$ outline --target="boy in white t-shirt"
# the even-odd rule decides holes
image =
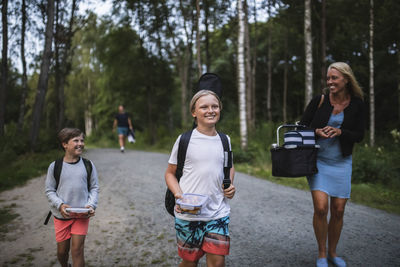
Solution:
[[[216,130],[216,124],[219,120],[222,104],[219,98],[214,92],[207,90],[202,90],[193,96],[190,105],[190,109],[197,125],[193,131],[187,149],[182,176],[178,184],[175,174],[177,169],[177,158],[180,135],[175,143],[169,160],[169,164],[165,174],[166,183],[176,199],[181,198],[183,193],[194,193],[208,196],[208,201],[205,206],[201,208],[201,213],[197,215],[182,212],[179,205],[175,205],[175,227],[177,235],[178,253],[182,260],[180,266],[197,266],[198,261],[205,253],[208,266],[225,266],[225,255],[229,254],[230,239],[228,226],[229,222],[230,207],[227,198],[232,199],[236,191],[233,184],[234,172],[233,166],[230,173],[231,184],[227,189],[223,189],[222,183],[224,176],[223,168],[224,160],[224,149],[220,138]]]

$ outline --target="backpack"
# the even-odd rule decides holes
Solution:
[[[231,184],[230,175],[230,170],[232,167],[232,152],[229,147],[228,137],[222,132],[218,132],[219,136],[220,136],[224,151],[224,177],[223,181],[224,189],[228,188]],[[180,140],[178,148],[177,163],[177,168],[175,176],[177,177],[178,184],[183,173],[184,161],[185,161],[187,149],[191,136],[193,129],[182,134]],[[174,216],[175,198],[172,192],[167,188],[165,199],[165,207],[168,213],[172,216]]]
[[[59,184],[60,178],[61,173],[63,164],[63,158],[61,158],[56,160],[54,166],[53,175],[55,179],[56,183],[56,187],[54,188],[57,190]],[[92,165],[90,161],[90,160],[87,159],[82,157],[83,162],[85,166],[87,173],[87,182],[88,192],[90,189],[90,180],[92,172]],[[47,225],[50,218],[52,214],[50,210],[45,220],[44,225]]]

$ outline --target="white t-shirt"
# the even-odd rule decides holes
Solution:
[[[213,136],[207,136],[194,129],[192,133],[188,147],[184,164],[183,173],[179,183],[183,193],[191,193],[207,195],[209,198],[206,206],[203,206],[199,215],[175,213],[177,218],[189,221],[208,221],[226,217],[230,212],[230,207],[227,199],[224,195],[222,185],[224,175],[223,171],[224,155],[223,146],[219,135]],[[179,136],[174,145],[168,163],[177,165],[177,158],[179,143],[181,136]],[[228,136],[229,146],[230,144],[230,139]]]

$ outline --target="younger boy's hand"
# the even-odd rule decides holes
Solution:
[[[226,189],[224,189],[224,196],[228,198],[228,199],[232,199],[234,197],[236,190],[234,185],[232,184]]]
[[[66,211],[66,208],[70,208],[70,206],[66,204],[62,204],[59,209],[60,212],[64,219],[65,218],[69,218],[69,212]]]
[[[89,206],[84,207],[89,209],[88,216],[87,215],[88,218],[91,217],[95,216],[95,210],[92,208],[94,207],[92,207],[88,205]]]

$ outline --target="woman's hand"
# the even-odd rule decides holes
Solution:
[[[236,190],[234,185],[233,184],[229,184],[231,185],[226,189],[224,189],[224,196],[228,198],[228,199],[232,199],[234,197]]]
[[[87,216],[88,218],[91,217],[95,216],[95,210],[92,208],[94,207],[92,207],[88,205],[89,206],[84,207],[87,208],[89,209],[89,211]]]
[[[330,126],[326,126],[323,128],[317,128],[315,131],[316,135],[317,135],[323,138],[331,138],[335,137],[340,136],[342,132],[340,128],[335,128]]]
[[[63,203],[63,205],[62,203],[59,209],[60,212],[64,219],[65,218],[69,218],[69,212],[66,211],[66,208],[70,208],[70,206],[66,204]]]

